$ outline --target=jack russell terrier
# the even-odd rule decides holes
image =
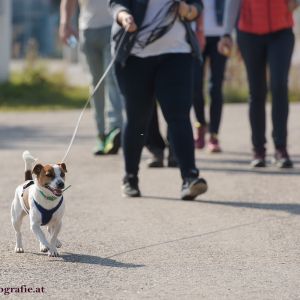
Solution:
[[[61,248],[61,243],[57,238],[61,228],[65,205],[63,197],[63,193],[65,186],[65,179],[66,167],[65,163],[50,165],[35,164],[36,160],[27,150],[23,154],[23,159],[25,163],[25,182],[17,187],[11,209],[11,216],[12,224],[15,230],[16,240],[15,253],[24,253],[22,242],[21,227],[23,217],[27,214],[29,215],[31,229],[40,243],[40,252],[48,252],[48,256],[54,257],[58,256],[57,248]],[[50,241],[47,240],[44,233],[40,227],[46,224],[50,237]]]

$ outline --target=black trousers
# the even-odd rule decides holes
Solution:
[[[155,99],[158,100],[169,129],[170,140],[176,155],[180,169],[182,178],[198,176],[198,171],[195,166],[194,146],[193,135],[190,119],[190,110],[192,102],[192,63],[193,59],[191,54],[167,54],[144,58],[130,56],[127,61],[125,67],[118,64],[115,65],[115,70],[118,82],[125,101],[125,106],[127,117],[124,127],[122,140],[125,163],[125,170],[127,174],[138,174],[140,160],[142,149],[145,143],[145,137],[148,125],[153,113]]]
[[[156,154],[158,155],[163,153],[163,152],[166,147],[166,143],[160,132],[158,116],[158,108],[156,103],[155,105],[152,116],[149,123],[148,128],[146,135],[146,140],[145,145],[149,151],[155,155]]]
[[[264,152],[266,140],[265,134],[266,128],[266,118],[265,107],[267,92],[267,66],[269,67],[270,79],[270,88],[272,96],[272,120],[273,126],[272,137],[276,148],[283,148],[287,146],[287,126],[289,105],[288,100],[288,77],[295,40],[292,29],[285,29],[270,34],[260,35],[238,32],[238,44],[244,61],[246,66],[250,93],[250,105],[249,114],[252,133],[252,143],[255,150]]]
[[[223,101],[222,87],[223,85],[224,74],[226,63],[227,58],[219,53],[217,47],[219,37],[206,37],[206,45],[203,54],[203,61],[202,65],[199,61],[195,61],[194,66],[194,89],[193,102],[196,118],[199,123],[206,126],[207,122],[205,116],[205,105],[204,88],[205,64],[208,59],[209,61],[210,73],[209,84],[210,106],[209,112],[210,116],[209,125],[209,132],[213,134],[218,134],[221,120]]]

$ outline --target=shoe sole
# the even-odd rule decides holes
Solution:
[[[147,164],[148,168],[163,168],[164,166],[163,162],[152,162]]]
[[[193,200],[198,196],[206,192],[208,188],[207,183],[202,181],[194,185],[190,188],[190,192],[189,194],[182,197],[180,198],[183,200]]]
[[[139,191],[134,194],[130,194],[126,193],[122,188],[122,197],[127,198],[132,198],[141,197],[141,195],[140,191]]]
[[[209,149],[209,151],[208,149],[209,153],[220,153],[223,151],[220,149]]]
[[[102,156],[106,154],[102,151],[96,151],[92,153],[96,156]]]
[[[266,162],[264,161],[259,161],[255,162],[251,162],[250,165],[252,168],[265,168],[266,166]]]
[[[127,194],[123,192],[122,193],[122,197],[127,198],[134,198],[141,197],[141,193],[139,193],[131,195]]]

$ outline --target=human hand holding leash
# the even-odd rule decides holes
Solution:
[[[132,15],[125,11],[122,11],[118,14],[117,19],[118,23],[127,31],[130,32],[134,32],[137,30],[137,26]]]

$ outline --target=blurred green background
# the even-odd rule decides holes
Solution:
[[[59,6],[61,0],[11,0],[12,20],[12,37],[10,71],[9,81],[0,84],[0,110],[38,110],[61,109],[73,109],[83,107],[88,97],[88,86],[89,80],[87,68],[79,49],[72,49],[62,46],[58,38]],[[236,50],[228,61],[224,86],[225,103],[232,103],[246,102],[248,98],[248,90],[244,66]],[[300,8],[295,14],[295,25],[296,43],[290,76],[290,101],[300,101],[300,89],[298,81],[300,74]],[[205,77],[210,77],[207,71]],[[77,26],[76,21],[73,26]]]

